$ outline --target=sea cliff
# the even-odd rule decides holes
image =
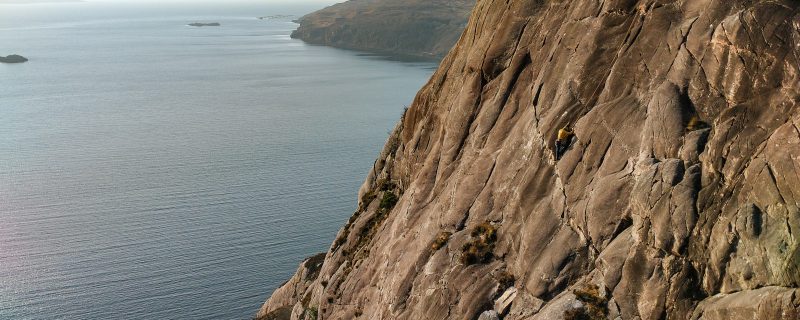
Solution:
[[[461,38],[397,125],[361,189],[358,209],[339,233],[326,254],[304,262],[296,275],[264,304],[258,315],[263,319],[741,319],[800,319],[800,108],[800,4],[796,1],[557,0],[479,0]],[[553,155],[557,131],[571,126],[574,135],[560,161]]]

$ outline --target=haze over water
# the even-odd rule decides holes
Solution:
[[[0,55],[18,53],[31,59],[27,64],[0,65],[0,319],[249,319],[272,290],[289,278],[303,257],[326,250],[340,227],[355,210],[357,189],[403,109],[432,73],[432,63],[396,62],[335,49],[306,45],[287,36],[297,26],[288,19],[258,20],[254,17],[278,14],[302,15],[320,6],[281,6],[265,4],[236,5],[219,3],[198,6],[92,3],[0,5]],[[220,22],[222,27],[191,28],[187,22]]]

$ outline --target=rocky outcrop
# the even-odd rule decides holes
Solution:
[[[292,33],[292,37],[314,44],[404,56],[440,59],[451,49],[458,39],[465,26],[471,9],[476,0],[350,0],[307,15],[298,20],[300,25],[296,31]]]
[[[310,318],[299,310],[315,308],[317,319],[473,319],[497,315],[504,319],[800,319],[800,115],[800,1],[641,0],[480,0],[460,41],[418,95],[391,136],[360,192],[360,207],[333,242],[318,275],[301,294],[272,296],[261,313],[292,307],[291,319]],[[574,130],[573,142],[559,162],[552,155],[557,129],[570,125]],[[295,279],[278,291],[299,286]]]
[[[24,57],[19,55],[14,54],[4,57],[0,56],[0,63],[23,63],[28,61],[28,59]]]
[[[303,318],[306,314],[310,315],[319,312],[312,307],[308,307],[309,303],[306,299],[311,299],[311,293],[309,290],[317,279],[325,257],[325,253],[321,253],[309,258],[302,262],[294,276],[285,284],[274,292],[269,301],[276,301],[276,303],[267,302],[261,309],[256,319],[259,320],[275,320],[286,319],[294,313]],[[304,302],[299,304],[295,303],[282,305],[277,307],[272,308],[268,307],[277,303],[277,301],[291,301]]]

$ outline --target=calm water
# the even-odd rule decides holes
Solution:
[[[295,26],[290,19],[256,21],[255,16],[306,13],[314,7],[253,5],[147,7],[82,3],[51,5],[0,5],[0,54],[21,53],[32,60],[27,64],[0,66],[0,319],[248,319],[271,292],[291,275],[303,257],[326,250],[338,229],[356,207],[356,192],[395,121],[432,72],[433,64],[395,62],[324,47],[308,46],[287,36]],[[196,21],[219,21],[222,28],[190,28],[184,24]]]

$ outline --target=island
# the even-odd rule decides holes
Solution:
[[[263,20],[268,20],[283,19],[287,19],[295,17],[292,15],[277,14],[279,15],[275,15],[263,16],[259,17],[256,19]]]
[[[0,56],[0,63],[23,63],[28,61],[28,59],[22,56],[15,54],[14,54],[4,57]]]
[[[209,23],[202,23],[194,22],[196,23],[192,23],[188,24],[188,26],[197,27],[203,27],[208,26],[217,27],[221,26],[221,24],[217,22]]]

